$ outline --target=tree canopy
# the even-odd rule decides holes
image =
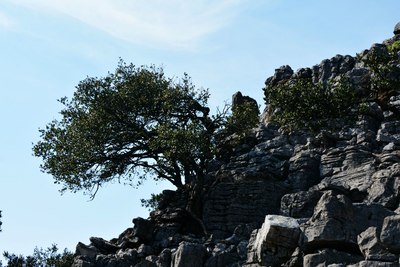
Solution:
[[[213,135],[221,126],[226,117],[223,113],[210,117],[207,102],[209,95],[208,90],[195,88],[187,74],[180,79],[166,78],[162,68],[143,66],[139,67],[125,63],[121,60],[115,71],[102,78],[89,77],[79,83],[72,98],[65,97],[59,100],[64,106],[60,113],[61,119],[50,122],[44,129],[40,129],[41,139],[33,147],[34,155],[43,158],[41,169],[54,177],[55,182],[62,185],[61,191],[69,190],[75,192],[81,190],[95,195],[99,187],[114,180],[134,185],[138,184],[149,175],[156,179],[166,179],[179,188],[184,184],[204,176],[205,166],[212,157]]]

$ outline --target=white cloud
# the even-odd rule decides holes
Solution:
[[[12,29],[15,24],[14,20],[6,14],[0,11],[0,28],[7,29]]]
[[[49,12],[59,12],[75,18],[87,24],[104,31],[118,38],[137,43],[152,45],[164,45],[177,48],[188,48],[193,46],[204,37],[209,34],[217,31],[226,26],[235,16],[239,12],[242,5],[246,0],[165,0],[12,0],[12,3],[22,5],[27,7]]]

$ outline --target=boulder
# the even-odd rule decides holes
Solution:
[[[333,266],[348,266],[349,264],[356,263],[364,258],[360,255],[356,255],[332,249],[324,249],[316,253],[310,254],[304,256],[303,265],[305,267],[312,267]]]
[[[138,237],[141,242],[148,242],[152,239],[154,230],[154,223],[151,221],[138,217],[131,220],[134,224],[133,233],[134,231],[134,236]]]
[[[394,28],[393,33],[396,35],[400,34],[400,22],[396,24]]]
[[[383,245],[388,248],[388,250],[394,253],[399,254],[400,254],[400,215],[392,215],[394,216],[389,216],[385,218],[383,223],[381,232],[380,239],[381,240]]]
[[[107,241],[102,238],[96,237],[91,237],[90,240],[92,245],[98,249],[102,254],[112,254],[116,252],[120,248],[116,246]]]
[[[295,219],[288,217],[276,215],[267,215],[261,228],[254,231],[250,240],[249,245],[247,264],[259,264],[263,266],[279,266],[290,258],[297,245],[300,234],[300,230],[298,222]]]
[[[186,242],[181,242],[176,252],[172,254],[171,267],[203,267],[206,259],[207,252],[205,247],[201,244],[192,243]]]
[[[302,191],[294,193],[284,195],[281,200],[281,207],[280,211],[281,215],[285,216],[289,216],[295,218],[310,218],[314,212],[314,208],[323,194],[319,191],[312,190],[308,191]]]
[[[366,260],[375,261],[393,262],[398,260],[398,255],[395,255],[389,252],[387,248],[384,247],[379,238],[379,231],[377,227],[369,227],[363,232],[358,236],[358,244],[361,251]]]
[[[80,256],[82,256],[86,258],[95,258],[96,256],[96,255],[100,254],[100,251],[95,246],[91,245],[88,246],[80,242],[79,242],[76,247],[76,250],[75,255]]]

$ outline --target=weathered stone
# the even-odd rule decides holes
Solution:
[[[157,267],[157,264],[153,262],[146,259],[142,259],[140,262],[133,266],[136,267]]]
[[[264,223],[250,241],[249,245],[248,260],[247,259],[248,264],[257,263],[264,266],[277,266],[287,261],[290,257],[298,244],[299,234],[300,236],[300,230],[298,222],[293,218],[276,215],[267,215]]]
[[[394,252],[392,253],[400,254],[400,215],[392,215],[394,216],[389,216],[385,218],[383,223],[381,232],[380,239],[383,245],[389,249],[389,251]]]
[[[262,180],[248,180],[250,181],[230,182],[224,182],[217,184],[210,189],[205,199],[203,214],[204,223],[209,232],[220,236],[220,238],[228,238],[238,225],[243,224],[247,224],[251,230],[260,227],[265,218],[265,214],[275,214],[279,213],[279,205],[281,197],[289,190],[283,182],[275,181],[266,182]]]
[[[314,208],[322,195],[321,191],[317,191],[311,190],[313,191],[303,191],[284,195],[281,200],[281,207],[280,211],[281,215],[288,216],[295,218],[308,218],[312,216],[314,212]]]
[[[171,265],[172,254],[171,250],[167,248],[168,249],[165,249],[160,253],[157,264],[158,267],[170,267]]]
[[[352,229],[352,225],[354,222],[354,209],[350,200],[343,195],[335,195],[331,190],[322,195],[316,207],[313,215],[305,225],[304,233],[306,245],[312,250],[318,247],[324,247],[328,244],[340,244],[350,246],[355,246],[356,240],[356,236]]]
[[[346,265],[349,267],[398,267],[400,266],[399,263],[395,262],[387,262],[373,261],[365,260],[367,261],[362,261],[356,264],[350,265]]]
[[[306,150],[295,154],[289,161],[290,166],[289,171],[288,180],[294,192],[295,191],[303,191],[307,190],[312,186],[316,184],[321,181],[320,174],[320,156],[312,151]]]
[[[73,263],[71,267],[95,267],[95,263],[94,263],[90,261],[88,261],[84,259],[79,256],[75,256]]]
[[[79,256],[82,256],[90,258],[95,258],[100,252],[97,248],[92,245],[88,246],[80,242],[79,242],[76,247],[76,251],[75,254]]]
[[[110,254],[115,253],[118,249],[119,251],[119,247],[118,247],[103,239],[98,237],[91,237],[90,240],[92,245],[98,249],[102,254]]]
[[[134,235],[138,237],[139,238],[141,242],[148,242],[152,239],[154,230],[154,223],[151,221],[138,217],[139,218],[134,218],[132,221],[134,224],[135,225],[133,229],[134,233]]]
[[[251,105],[256,109],[258,110],[258,105],[256,100],[248,96],[243,96],[241,92],[239,91],[232,96],[232,110],[234,110],[239,106],[244,104],[247,103]]]
[[[207,253],[205,248],[203,245],[194,243],[182,242],[179,246],[175,253],[172,254],[172,262],[171,267],[203,267],[206,257],[206,253]]]
[[[400,34],[400,22],[395,25],[393,33],[396,34],[394,35]]]
[[[349,264],[356,263],[363,259],[361,255],[357,255],[351,254],[344,252],[331,249],[323,249],[317,253],[311,254],[304,256],[303,266],[306,267],[317,267],[328,266],[332,264],[343,264],[346,266]]]
[[[383,246],[379,239],[379,233],[377,227],[370,227],[367,229],[358,236],[358,243],[360,250],[364,256],[366,260],[378,261],[393,262],[397,260],[399,257],[391,253]]]
[[[247,250],[249,243],[249,241],[245,240],[241,241],[237,246],[237,254],[241,260],[246,260],[247,258]]]

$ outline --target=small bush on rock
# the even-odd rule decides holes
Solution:
[[[352,110],[358,106],[358,101],[350,82],[344,78],[337,80],[336,83],[329,82],[325,84],[320,83],[314,84],[311,79],[301,78],[299,79],[289,80],[284,83],[271,87],[266,90],[266,98],[271,120],[277,122],[286,131],[291,131],[297,129],[306,129],[316,131],[324,127],[329,126],[333,119],[344,117],[349,118]]]

